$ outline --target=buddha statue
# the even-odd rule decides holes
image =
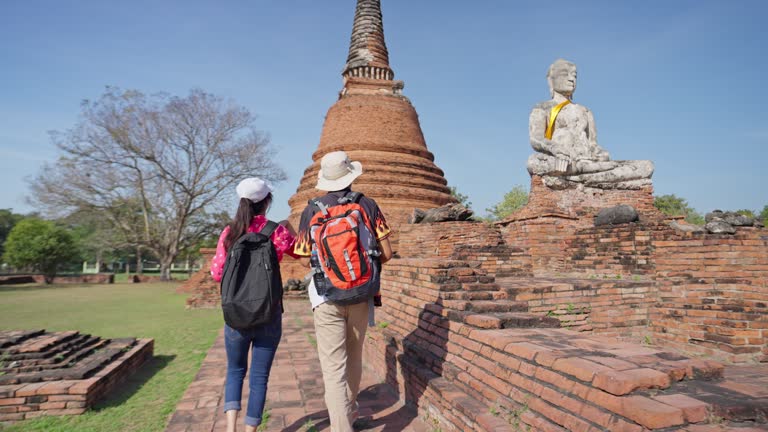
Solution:
[[[530,142],[536,152],[529,157],[527,167],[530,174],[540,176],[546,186],[555,189],[564,189],[584,186],[602,189],[638,189],[650,185],[654,167],[653,162],[646,160],[627,161],[611,160],[608,152],[597,144],[594,115],[584,106],[571,102],[576,88],[576,64],[560,59],[550,65],[547,76],[552,98],[535,106],[530,114],[529,125]]]

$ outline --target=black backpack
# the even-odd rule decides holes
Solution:
[[[230,247],[225,263],[221,283],[221,300],[225,323],[235,329],[245,330],[269,323],[282,306],[283,289],[277,253],[270,237],[278,225],[269,220],[259,233],[247,233]]]

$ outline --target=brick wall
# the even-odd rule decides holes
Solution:
[[[575,272],[592,275],[605,275],[616,276],[645,275],[653,273],[653,251],[651,235],[655,225],[649,225],[641,223],[631,223],[615,226],[604,226],[581,229],[565,240],[565,264],[564,268],[566,272]]]
[[[605,335],[642,340],[648,333],[649,314],[656,301],[654,283],[650,281],[636,281],[611,278],[578,279],[568,278],[537,279],[518,278],[506,281],[502,279],[501,284],[511,291],[518,292],[513,299],[527,302],[529,312],[558,318],[562,326],[575,331],[599,333]]]
[[[555,315],[566,326],[584,331],[593,331],[644,340],[648,335],[653,341],[693,353],[702,353],[733,361],[768,360],[765,330],[768,270],[768,235],[765,229],[741,228],[736,236],[678,233],[660,219],[614,226],[580,228],[572,218],[552,215],[526,220],[512,221],[503,226],[469,222],[404,225],[400,248],[401,257],[441,257],[455,259],[475,265],[502,281],[509,276],[537,276],[525,282],[532,286],[543,280],[546,285],[519,294],[515,300],[528,302],[531,312]],[[547,281],[545,277],[580,279],[576,281]]]
[[[397,251],[399,256],[403,258],[424,257],[450,257],[458,246],[465,247],[477,247],[498,246],[504,243],[500,231],[496,226],[483,222],[463,221],[461,222],[450,222],[419,224],[405,224],[400,227],[400,239]]]
[[[652,312],[651,323],[654,336],[659,343],[671,345],[683,351],[721,357],[731,361],[768,360],[768,229],[740,228],[736,235],[694,234],[680,234],[670,229],[657,231],[654,241],[655,276],[658,292],[658,307]]]
[[[572,218],[557,216],[545,216],[537,218],[514,221],[505,225],[501,230],[502,236],[508,246],[522,249],[530,258],[530,267],[533,275],[551,275],[556,273],[565,272],[566,262],[564,251],[567,246],[566,240],[573,237],[578,221]]]

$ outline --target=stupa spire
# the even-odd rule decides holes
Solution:
[[[358,0],[354,20],[349,52],[346,65],[342,74],[345,78],[363,78],[381,80],[393,80],[395,75],[389,65],[388,51],[386,45],[384,36],[383,23],[380,0]]]

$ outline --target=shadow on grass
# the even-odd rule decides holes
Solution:
[[[120,383],[116,389],[104,399],[93,406],[92,410],[97,412],[108,408],[122,405],[150,380],[153,376],[166,367],[176,358],[176,355],[160,355],[154,357],[146,362],[138,371]]]

